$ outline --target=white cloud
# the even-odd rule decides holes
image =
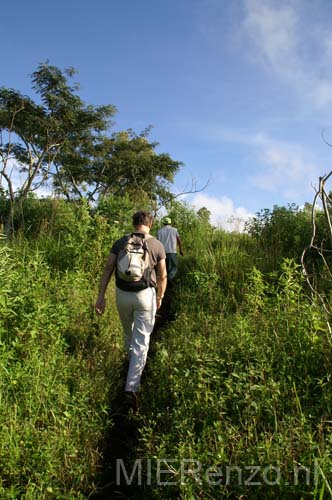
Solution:
[[[290,60],[296,61],[297,33],[297,18],[293,9],[290,5],[274,7],[271,1],[264,2],[256,0],[245,0],[246,14],[244,22],[244,26],[247,32],[257,49],[256,56],[262,58],[264,62],[277,71],[281,70],[288,73]]]
[[[321,20],[310,18],[310,11],[304,8],[310,5],[296,0],[281,1],[265,0],[244,0],[245,14],[243,22],[244,33],[250,43],[250,56],[261,63],[277,77],[286,83],[302,98],[308,100],[307,104],[319,108],[332,104],[332,84],[330,83],[332,75],[331,63],[332,39],[331,32],[323,26]],[[310,21],[310,29],[307,28]]]
[[[232,143],[247,147],[250,154],[254,159],[254,170],[247,169],[246,181],[258,188],[270,192],[277,192],[287,199],[296,200],[313,193],[312,185],[316,183],[323,170],[310,150],[300,144],[287,141],[283,141],[272,138],[268,134],[260,132],[254,133],[228,130],[222,126],[205,126],[205,132],[210,140]],[[247,158],[248,165],[252,165],[253,161]]]
[[[249,218],[253,216],[253,214],[243,207],[235,207],[233,201],[226,196],[221,196],[220,198],[214,197],[202,193],[198,193],[191,199],[191,203],[197,210],[205,206],[211,213],[211,221],[213,225],[220,227],[228,231],[236,231],[243,232],[245,221]]]
[[[300,145],[288,142],[274,140],[263,134],[252,135],[251,142],[256,156],[261,166],[258,172],[250,177],[251,182],[256,186],[267,191],[280,192],[287,198],[296,198],[299,192],[312,190],[312,184],[317,180],[321,170],[313,159],[310,152]]]

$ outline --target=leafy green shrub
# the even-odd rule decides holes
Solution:
[[[284,258],[292,258],[299,262],[304,249],[310,242],[312,235],[311,213],[312,207],[308,203],[301,210],[296,204],[290,204],[286,207],[274,206],[273,210],[267,209],[262,210],[245,225],[248,232],[256,241],[262,257],[261,262],[264,266],[263,271],[272,271],[277,269]],[[321,242],[329,240],[329,230],[323,213],[316,213],[317,223],[317,241],[319,247]]]

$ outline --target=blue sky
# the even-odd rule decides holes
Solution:
[[[131,127],[138,133],[149,125],[154,125],[149,138],[160,142],[159,151],[168,153],[175,159],[183,162],[184,166],[176,178],[174,189],[178,193],[191,186],[193,179],[198,188],[210,181],[205,190],[188,198],[196,207],[205,206],[212,211],[214,222],[227,226],[228,217],[245,218],[261,209],[294,202],[301,205],[306,201],[312,201],[319,176],[330,171],[332,164],[332,149],[325,144],[321,136],[323,130],[327,140],[332,144],[332,2],[328,0],[140,0],[96,0],[92,2],[82,0],[28,1],[6,2],[1,9],[2,57],[1,84],[31,94],[29,75],[45,60],[61,68],[72,66],[78,70],[77,81],[81,84],[80,96],[89,104],[114,104],[117,108],[115,131]]]

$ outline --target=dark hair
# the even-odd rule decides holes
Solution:
[[[133,226],[135,227],[140,225],[144,225],[148,226],[152,223],[154,218],[151,212],[147,211],[139,211],[134,214],[132,218]]]

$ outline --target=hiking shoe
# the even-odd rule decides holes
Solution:
[[[129,409],[127,410],[132,409],[135,413],[138,409],[137,396],[137,393],[130,391],[125,391],[124,394],[124,400],[125,406]]]

